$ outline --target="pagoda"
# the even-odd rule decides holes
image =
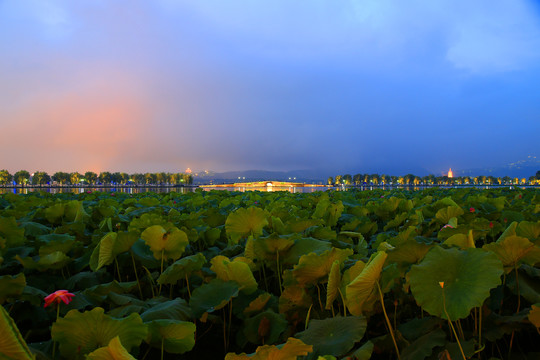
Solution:
[[[450,168],[447,175],[448,178],[453,178],[453,173],[451,168]]]

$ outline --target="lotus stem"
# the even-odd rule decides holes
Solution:
[[[161,269],[160,274],[164,273],[163,272],[164,255],[164,249],[162,249],[161,256]],[[161,282],[160,284],[159,289],[159,294],[161,294],[162,286]]]
[[[161,346],[161,360],[163,360],[164,354],[164,337],[162,337]]]
[[[443,295],[443,308],[449,324],[452,330],[457,342],[461,353],[464,360],[466,360],[466,357],[464,353],[463,349],[459,340],[459,338],[447,312],[445,304],[445,296],[444,287],[441,286]]]
[[[281,276],[280,266],[279,259],[279,252],[276,248],[276,261],[278,282],[280,293],[281,295],[282,293]]]
[[[401,359],[399,350],[395,337],[394,332],[385,308],[383,294],[382,296],[382,291],[378,282],[378,280],[376,283],[378,290],[381,303],[386,322],[393,341],[397,355],[398,359]]]
[[[189,283],[189,279],[187,274],[186,272],[185,276],[187,288],[188,293],[189,297],[190,299],[191,297],[191,295]]]
[[[133,255],[134,254],[130,252],[132,260],[134,271],[137,282],[140,295],[141,299],[142,301],[143,299],[143,295],[139,279],[135,262]]]
[[[115,263],[118,276],[119,282],[122,282],[120,271],[119,265],[116,256],[115,258]]]
[[[305,329],[307,329],[310,316],[311,310],[313,306],[313,304],[311,304],[308,310],[308,312],[306,316],[305,327]]]
[[[514,266],[516,278],[516,288],[518,301],[517,306],[516,314],[518,314],[520,310],[520,291],[519,287],[518,272],[517,266]]]
[[[342,300],[344,308],[343,312],[343,316],[346,317],[347,315],[347,308],[344,296],[343,295],[340,288],[338,288],[338,291]]]
[[[318,293],[318,300],[320,305],[321,311],[322,312],[324,312],[324,309],[322,305],[320,290],[318,282],[316,285]]]

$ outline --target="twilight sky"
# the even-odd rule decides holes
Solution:
[[[540,154],[540,2],[529,0],[427,1],[373,0],[203,0],[77,0],[0,0],[0,169],[38,171],[122,171],[129,172],[183,171],[186,167],[219,171],[256,169],[271,170],[319,169],[335,173],[439,174],[451,167],[456,170],[501,165]]]

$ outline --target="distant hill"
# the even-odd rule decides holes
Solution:
[[[245,171],[232,171],[219,173],[213,172],[209,172],[198,174],[198,176],[194,176],[194,184],[208,183],[211,182],[215,184],[224,183],[271,180],[282,181],[288,181],[312,183],[325,183],[327,178],[329,175],[318,171],[304,170],[299,170],[282,172],[278,171],[254,170],[249,170]]]
[[[499,177],[510,176],[508,177],[528,178],[535,175],[540,169],[540,159],[531,155],[524,160],[520,160],[503,166],[498,167],[484,168],[468,169],[454,172],[456,176],[477,176],[481,175]]]

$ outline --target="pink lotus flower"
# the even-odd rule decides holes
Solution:
[[[472,207],[469,209],[470,213],[474,213],[476,211],[475,208]]]
[[[493,228],[494,226],[493,222],[490,222],[489,225],[490,228]]]
[[[59,304],[62,300],[65,304],[69,304],[72,300],[72,296],[73,298],[75,295],[71,293],[70,293],[66,290],[58,290],[44,298],[45,302],[44,307],[46,307],[53,303]]]
[[[454,228],[452,225],[448,224],[447,224],[443,226],[441,230],[447,228]]]

